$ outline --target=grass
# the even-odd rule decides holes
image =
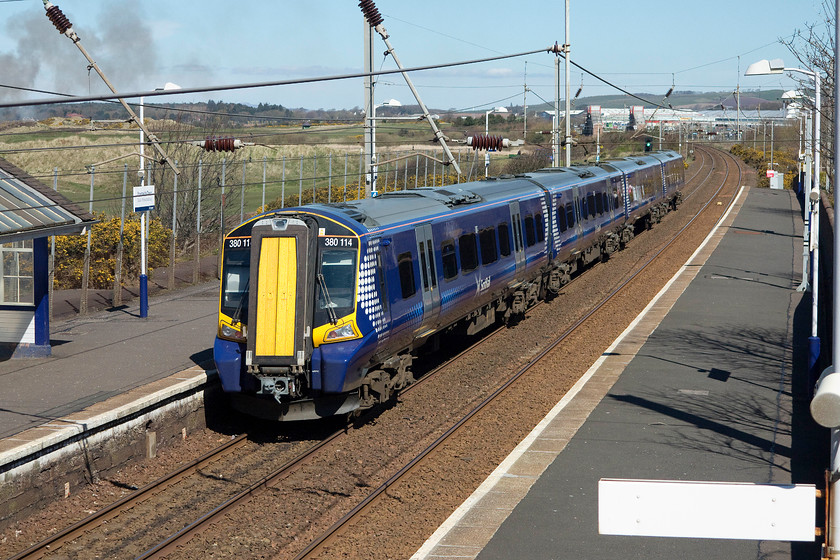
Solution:
[[[178,186],[179,193],[198,189],[197,168],[201,159],[203,196],[202,213],[221,192],[221,167],[224,160],[226,174],[224,178],[227,214],[237,216],[241,213],[244,186],[244,215],[256,211],[262,204],[264,187],[266,202],[276,199],[285,191],[288,200],[298,204],[294,194],[303,189],[302,203],[311,202],[313,188],[322,193],[333,187],[359,183],[365,131],[361,123],[317,125],[305,130],[297,126],[272,126],[230,129],[216,127],[209,131],[169,121],[147,122],[181,170]],[[127,206],[131,210],[131,189],[139,183],[137,170],[139,166],[138,129],[129,127],[89,130],[87,122],[49,119],[43,123],[4,129],[0,137],[0,155],[52,187],[56,168],[58,191],[87,209],[89,203],[92,177],[94,185],[94,210],[119,216],[124,180],[128,197]],[[402,155],[408,158],[379,166],[379,176],[393,182],[395,174],[400,188],[404,185],[408,166],[409,187],[414,187],[414,168],[417,172],[416,185],[432,184],[432,179],[442,173],[442,165],[416,155],[422,152],[441,161],[442,151],[425,121],[382,121],[376,128],[377,152],[380,162]],[[480,177],[484,174],[483,153],[474,152],[462,143],[466,136],[483,132],[483,123],[460,131],[449,123],[438,123],[465,176]],[[624,133],[604,133],[602,137],[602,160],[641,152],[643,140]],[[509,152],[492,153],[490,173],[496,175],[506,172],[508,161],[521,150],[550,149],[550,136],[530,133],[527,148],[515,148]],[[208,138],[232,136],[254,145],[232,153],[209,153],[184,142]],[[493,122],[491,133],[514,139],[522,137],[522,122]],[[572,157],[577,161],[595,159],[594,138],[580,138]],[[156,180],[157,193],[164,196],[174,190],[174,175],[166,172]],[[551,126],[542,121],[528,121],[533,132]],[[157,157],[153,149],[147,147],[146,154]]]

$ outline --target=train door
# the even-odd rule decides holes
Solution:
[[[423,319],[421,325],[416,333],[421,337],[432,332],[440,310],[440,296],[437,281],[431,225],[425,224],[415,228],[418,260],[419,265],[423,304]]]
[[[247,338],[246,365],[302,367],[311,354],[312,306],[312,287],[315,282],[315,258],[317,247],[311,227],[303,220],[292,218],[266,218],[258,221],[252,228],[251,247],[249,310],[249,330],[252,335]]]
[[[525,265],[525,257],[523,237],[523,232],[521,215],[519,201],[514,201],[510,203],[511,224],[511,230],[513,234],[513,244],[516,266],[516,271],[519,272]]]

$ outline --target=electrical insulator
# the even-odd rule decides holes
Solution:
[[[467,145],[472,147],[475,150],[500,150],[503,148],[509,147],[510,143],[508,139],[506,139],[501,136],[496,136],[480,134],[467,138]]]
[[[46,6],[46,14],[48,18],[53,24],[60,33],[63,34],[73,26],[69,20],[63,13],[59,7],[51,4]]]
[[[192,142],[192,144],[202,148],[206,151],[211,152],[230,152],[248,145],[253,145],[231,137],[208,137],[203,141]]]
[[[359,5],[368,23],[371,27],[375,27],[383,22],[383,18],[372,0],[360,0]]]

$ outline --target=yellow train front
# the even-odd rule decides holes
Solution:
[[[354,410],[359,406],[358,388],[368,362],[376,347],[376,332],[365,312],[356,308],[362,231],[340,216],[327,216],[320,212],[293,210],[261,215],[237,227],[225,238],[219,308],[219,327],[214,346],[214,356],[223,390],[231,395],[233,406],[247,414],[275,420],[300,420],[331,416]]]

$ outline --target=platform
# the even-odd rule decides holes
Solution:
[[[669,284],[528,437],[418,551],[411,559],[551,559],[624,558],[652,559],[767,558],[819,558],[815,543],[599,535],[598,529],[598,480],[605,478],[820,484],[828,452],[827,434],[809,418],[806,353],[811,313],[810,294],[795,291],[801,280],[802,223],[800,205],[791,191],[743,189],[725,218]]]

